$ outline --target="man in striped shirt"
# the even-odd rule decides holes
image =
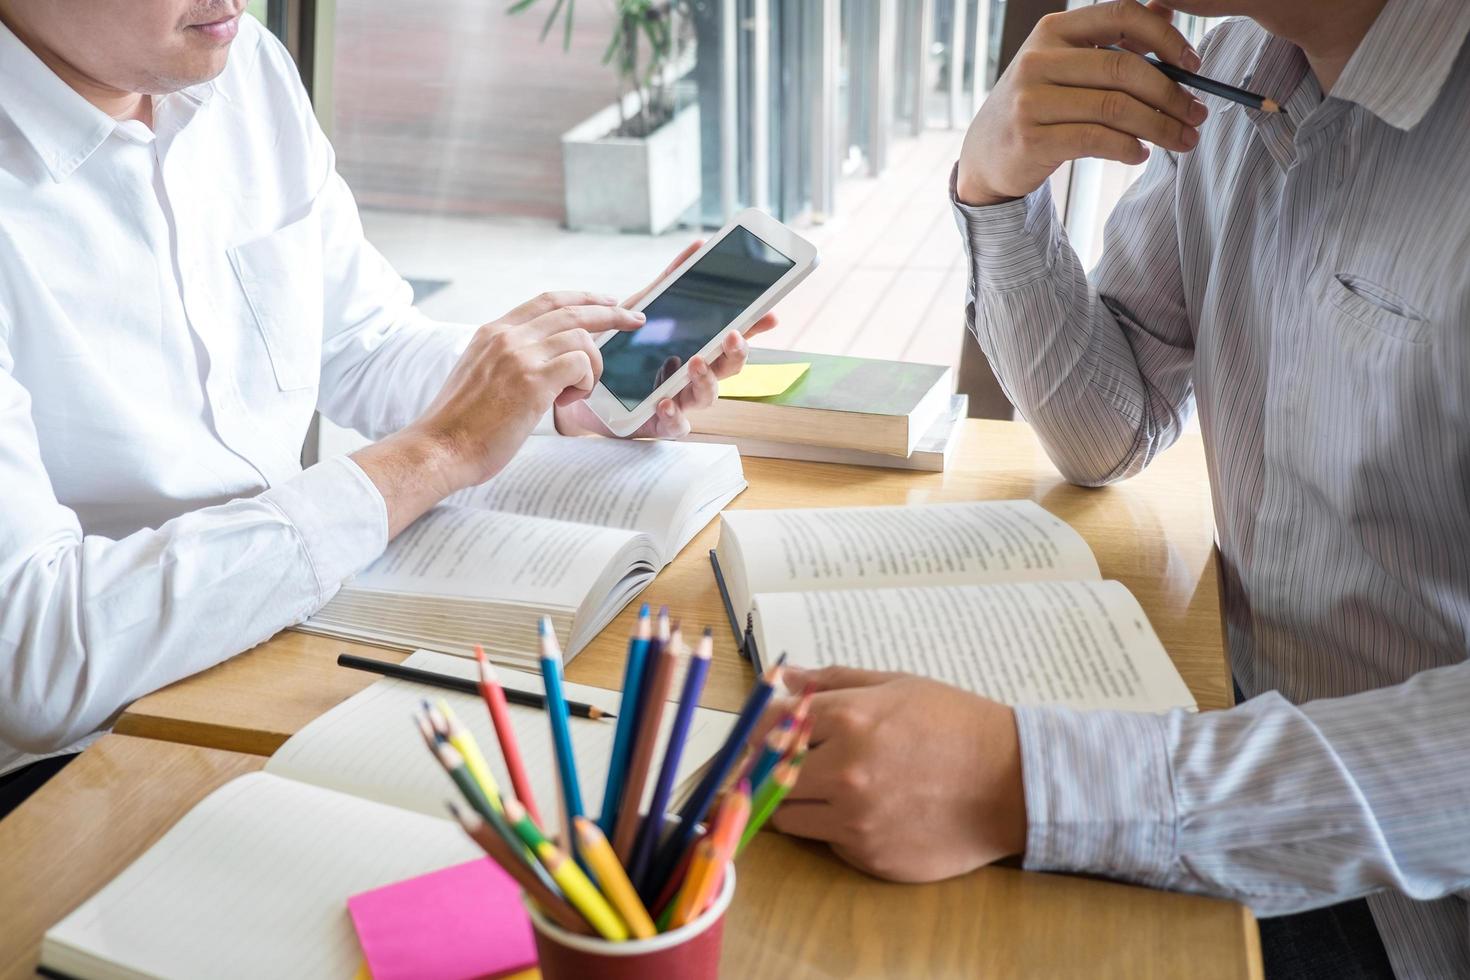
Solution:
[[[919,879],[955,875],[1008,854],[1023,854],[1027,868],[1079,871],[1241,900],[1260,914],[1268,976],[1470,976],[1470,462],[1470,4],[1462,0],[1173,0],[1168,6],[1198,14],[1246,13],[1212,32],[1197,54],[1160,14],[1127,0],[1045,18],[992,92],[969,132],[950,190],[972,268],[970,322],[1006,390],[1070,480],[1099,485],[1134,475],[1171,444],[1198,407],[1213,486],[1233,675],[1248,701],[1229,711],[1161,716],[1007,707],[917,678],[826,670],[815,706],[825,747],[812,754],[778,827],[831,841],[841,855],[888,878]],[[1046,179],[1061,163],[1084,155],[1149,165],[1111,217],[1102,260],[1089,282],[1055,214]],[[1269,114],[1178,87],[1133,54],[1098,49],[1115,43],[1278,100],[1286,112]],[[896,787],[922,788],[923,814],[889,805]],[[952,734],[930,752],[938,726]]]

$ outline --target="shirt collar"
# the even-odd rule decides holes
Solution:
[[[1389,0],[1344,69],[1329,95],[1360,105],[1400,131],[1414,128],[1436,102],[1470,30],[1470,4],[1462,0]]]
[[[1397,129],[1408,130],[1418,124],[1439,97],[1470,30],[1470,4],[1462,0],[1389,0],[1359,45],[1329,94],[1331,98],[1357,104]],[[1310,69],[1305,57],[1294,43],[1269,34],[1260,46],[1254,65],[1244,82],[1245,87],[1287,105]]]
[[[115,121],[72,89],[49,68],[4,24],[0,22],[0,109],[32,146],[54,180],[61,181],[77,169],[114,131]]]

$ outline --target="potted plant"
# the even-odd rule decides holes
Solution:
[[[616,102],[561,135],[567,227],[576,230],[614,230],[657,234],[665,230],[698,201],[701,189],[699,110],[695,102],[681,108],[676,101],[676,78],[691,48],[688,0],[614,0],[614,28],[602,60],[615,69],[620,90]],[[560,17],[564,18],[564,49],[570,45],[575,0],[554,0],[542,31],[543,40]],[[517,15],[534,7],[540,0],[516,0],[507,11]]]

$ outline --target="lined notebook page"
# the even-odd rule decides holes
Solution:
[[[1077,708],[1164,711],[1174,707],[1195,708],[1193,698],[1133,596],[1121,583],[1084,581],[768,594],[756,598],[757,642],[765,660],[786,652],[792,665],[812,667],[841,664],[871,669],[909,671],[1015,705],[1056,703]]]
[[[453,824],[262,773],[251,773],[230,782],[199,803],[140,858],[47,934],[42,959],[48,967],[80,976],[137,974],[174,977],[351,977],[362,958],[345,904],[350,895],[480,856],[477,847]]]
[[[1071,526],[1028,499],[919,505],[783,510],[737,510],[722,514],[721,557],[728,555],[727,536],[733,536],[740,558],[730,563],[749,595],[803,590],[1099,578],[1099,570],[1089,546]]]
[[[501,786],[508,792],[511,785],[487,710],[481,698],[405,681],[384,678],[310,723],[278,750],[265,766],[269,772],[448,819],[445,801],[461,799],[457,788],[426,748],[412,717],[421,699],[443,697],[474,736]],[[536,803],[548,831],[558,830],[558,779],[546,711],[511,704],[509,710]],[[571,718],[571,731],[584,807],[589,815],[599,815],[616,721]],[[734,714],[701,708],[696,710],[677,774],[680,785],[706,764],[722,744],[735,720]],[[420,650],[405,661],[407,665],[468,678],[477,677],[477,663],[464,658]],[[618,712],[620,695],[614,691],[564,682],[565,697]],[[541,692],[541,676],[503,668],[497,672],[504,687]],[[653,773],[657,773],[674,713],[672,700],[664,710]],[[650,777],[643,802],[651,796],[654,780]]]

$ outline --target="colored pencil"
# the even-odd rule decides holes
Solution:
[[[1146,55],[1142,59],[1177,83],[1232,101],[1250,108],[1269,113],[1285,112],[1277,101],[1260,95],[1186,70]],[[1125,51],[1121,47],[1110,45],[1106,50]]]
[[[759,786],[792,745],[797,735],[797,721],[793,712],[784,717],[779,725],[768,733],[764,747],[752,761],[746,775],[752,785]]]
[[[725,869],[734,852],[751,810],[749,784],[742,780],[738,787],[728,795],[716,817],[711,833],[702,847],[705,851],[705,866],[696,874],[700,861],[697,857],[675,903],[670,923],[671,928],[677,928],[696,918],[707,906],[711,898],[723,883]]]
[[[612,840],[615,852],[625,866],[630,866],[641,820],[641,806],[645,785],[657,744],[660,726],[682,644],[675,629],[648,669],[651,673],[650,681],[638,709],[639,726],[622,795],[623,802],[618,815]]]
[[[571,819],[583,813],[581,797],[569,725],[561,683],[561,659],[559,647],[553,634],[550,619],[543,616],[540,622],[541,667],[547,698],[547,709],[553,736],[553,744],[561,788],[559,796],[562,833],[575,854],[572,842]]]
[[[582,853],[590,864],[605,895],[623,919],[634,937],[638,939],[652,938],[656,933],[655,926],[622,865],[618,860],[605,836],[594,822],[580,816],[573,821]]]
[[[735,852],[737,857],[758,833],[796,783],[799,770],[801,757],[779,763],[759,789],[752,803],[751,814]]]
[[[481,646],[477,643],[474,648],[480,672],[480,691],[492,721],[515,795],[535,820],[540,821],[540,816],[534,801],[530,784],[509,713],[505,692]]]
[[[430,727],[425,717],[420,718],[420,727],[431,750],[459,789],[467,802],[498,832],[513,846],[517,844],[517,837],[506,822],[498,803],[494,805],[470,772],[458,750],[438,733],[430,733]]]
[[[611,834],[615,826],[625,777],[627,762],[636,735],[638,702],[652,631],[648,605],[644,603],[640,610],[636,632],[630,639],[622,685],[622,696],[612,752],[610,758],[599,824],[604,834]]]
[[[440,697],[437,708],[447,722],[449,743],[463,756],[467,768],[484,790],[491,805],[497,810],[501,809],[500,790],[497,782],[472,733],[461,723],[448,704]]]
[[[554,886],[539,863],[529,864],[495,831],[474,812],[462,810],[451,801],[449,808],[464,830],[486,853],[489,857],[524,888],[547,918],[568,931],[585,935],[595,935],[593,928],[566,900]]]
[[[701,893],[714,873],[717,853],[712,839],[705,839],[698,844],[683,885],[670,908],[661,922],[661,927],[666,931],[680,927],[692,919],[691,911],[696,893]]]
[[[662,835],[665,815],[673,790],[678,769],[692,720],[706,680],[711,661],[713,644],[711,628],[706,628],[689,662],[678,708],[668,738],[648,815],[643,822],[635,844],[629,872],[633,880],[639,883],[641,892],[646,894],[653,889],[644,881],[656,847]]]
[[[341,652],[337,659],[337,665],[344,667],[474,695],[480,693],[477,681],[469,679],[372,659]],[[546,705],[545,697],[541,694],[505,688],[504,692],[508,703],[545,710]],[[618,716],[597,706],[579,702],[567,702],[569,715],[596,720],[613,719]]]
[[[705,817],[719,789],[731,772],[751,732],[771,698],[785,659],[784,655],[758,678],[724,744],[712,760],[705,775],[679,812],[680,823],[660,847],[652,863],[651,885],[660,889],[694,839],[699,824]]]
[[[688,869],[693,860],[695,847],[707,837],[707,831],[701,829],[696,836],[694,844],[685,851],[674,871],[663,884],[655,901],[648,906],[651,912],[659,912],[658,925],[661,931],[666,928],[668,919],[672,911],[672,905],[679,887],[687,875]]]
[[[626,924],[578,865],[552,844],[529,818],[524,808],[514,800],[506,800],[506,819],[525,843],[535,852],[562,892],[572,904],[604,938],[616,942],[626,940],[629,934]],[[569,827],[568,836],[576,836]]]

